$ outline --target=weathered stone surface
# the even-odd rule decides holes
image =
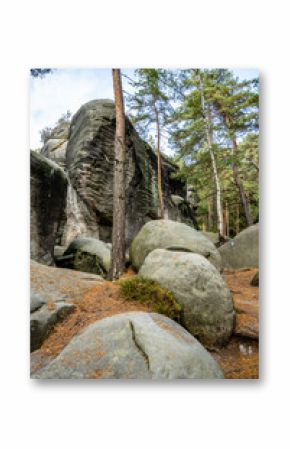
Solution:
[[[101,277],[90,273],[78,272],[74,270],[59,268],[45,266],[34,261],[31,261],[30,270],[30,277],[31,295],[35,295],[46,303],[54,302],[78,302],[82,300],[84,293],[94,287],[105,281]]]
[[[155,249],[160,248],[178,251],[186,251],[200,254],[207,258],[213,265],[220,269],[221,265],[220,255],[212,242],[205,237],[202,233],[185,224],[168,220],[154,220],[145,224],[134,239],[130,248],[130,257],[133,265],[136,269],[140,268],[146,257],[149,253]]]
[[[259,267],[259,224],[256,224],[247,228],[237,235],[236,237],[220,247],[219,251],[222,258],[222,263],[224,268],[231,268],[236,269],[248,267]]]
[[[36,372],[32,377],[43,379],[75,379],[98,378],[147,379],[204,379],[223,378],[223,374],[215,361],[199,342],[175,322],[161,315],[151,313],[133,312],[114,316],[96,322],[77,335],[57,357],[44,368]]]
[[[69,245],[64,254],[62,265],[71,268],[81,271],[89,272],[101,275],[107,274],[109,272],[111,264],[111,251],[107,244],[97,239],[91,238],[75,238]],[[66,256],[70,255],[74,256],[70,259],[66,260]],[[61,258],[59,258],[59,263],[61,262]]]
[[[53,251],[63,212],[65,208],[66,200],[67,178],[63,170],[53,162],[40,154],[31,151],[31,195],[30,220],[31,242],[31,258],[45,264],[53,264]]]
[[[44,145],[42,149],[41,150],[41,154],[57,163],[60,167],[65,168],[66,152],[67,144],[67,140],[65,139],[49,139]]]
[[[163,250],[164,249],[156,249],[147,256],[139,272],[140,277],[152,279],[172,292],[177,300],[183,307],[183,312],[182,323],[191,334],[195,336],[204,344],[209,347],[225,343],[229,338],[232,332],[234,317],[233,305],[230,292],[220,274],[214,266],[204,257],[198,254]]]
[[[57,322],[61,321],[65,316],[73,310],[72,302],[78,302],[82,300],[85,293],[94,287],[103,282],[103,280],[100,276],[79,272],[72,270],[50,267],[31,260],[31,269],[30,267],[31,280],[30,284],[31,288],[30,316],[31,336],[31,351],[37,350],[49,334]]]
[[[51,131],[48,139],[46,139],[43,146],[41,150],[41,154],[57,163],[57,164],[63,168],[65,168],[66,164],[66,149],[69,136],[70,124],[68,120],[61,120]]]
[[[30,344],[31,352],[39,348],[45,339],[49,334],[57,323],[62,320],[74,309],[74,305],[62,302],[56,302],[49,305],[45,305],[33,312],[30,316]]]
[[[115,112],[114,103],[109,100],[94,100],[82,106],[72,119],[68,144],[66,154],[67,169],[72,186],[78,195],[79,203],[83,202],[94,215],[98,224],[99,234],[94,236],[108,242],[111,238],[112,216],[114,143],[115,133]],[[155,154],[148,144],[141,140],[128,119],[126,119],[126,200],[126,240],[128,245],[144,223],[151,218],[158,218],[159,210],[159,204],[157,190],[157,160]],[[171,194],[176,194],[184,198],[186,197],[186,190],[184,185],[181,181],[172,179],[171,176],[178,168],[163,156],[162,165],[162,184],[166,213],[169,217],[182,215],[181,219],[194,223],[193,211],[189,203],[184,200],[182,207],[182,212],[172,203]],[[84,213],[84,221],[86,221],[86,213]]]
[[[47,302],[38,294],[36,294],[32,292],[30,298],[30,313],[32,313],[41,308]]]

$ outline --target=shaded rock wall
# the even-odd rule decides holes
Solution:
[[[66,205],[67,177],[63,170],[53,162],[38,153],[31,152],[31,156],[30,207],[31,258],[35,260],[48,265],[53,264],[53,251],[62,216]]]

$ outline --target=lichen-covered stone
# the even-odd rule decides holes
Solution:
[[[66,348],[52,361],[45,367],[36,372],[32,377],[42,379],[94,379],[98,378],[125,379],[204,379],[224,378],[218,365],[201,344],[184,329],[179,325],[166,317],[153,313],[133,312],[118,315],[98,321],[86,328],[70,341]]]
[[[233,304],[230,291],[216,268],[204,257],[198,254],[187,252],[183,252],[169,251],[161,249],[156,249],[147,256],[139,272],[140,277],[154,280],[173,293],[176,300],[183,308],[182,319],[182,323],[190,333],[198,338],[206,347],[211,347],[223,344],[227,342],[233,330],[234,316]]]

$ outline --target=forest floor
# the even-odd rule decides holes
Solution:
[[[81,329],[98,320],[118,314],[133,311],[150,311],[150,308],[135,301],[127,301],[120,296],[120,286],[116,283],[105,281],[84,291],[81,301],[75,301],[75,308],[73,312],[57,325],[40,348],[32,353],[31,368],[32,373],[44,366],[51,360],[56,357],[75,335],[79,333]],[[240,335],[233,335],[227,346],[211,353],[213,357],[217,360],[226,378],[247,379],[259,378],[259,355],[258,340],[251,337]],[[250,281],[257,270],[229,270],[224,273],[224,278],[232,292],[235,308],[238,307],[237,313],[236,330],[240,317],[243,325],[246,329],[251,328],[249,333],[251,336],[252,320],[257,318],[258,302],[258,288],[250,286]],[[129,268],[122,278],[134,277],[136,272]]]

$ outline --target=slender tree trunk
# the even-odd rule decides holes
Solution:
[[[236,161],[237,151],[237,143],[235,133],[231,130],[231,126],[230,119],[227,115],[224,115],[225,123],[227,126],[230,138],[232,142],[232,157],[233,173],[234,181],[238,189],[241,203],[243,207],[244,212],[247,224],[249,226],[253,224],[253,219],[250,210],[249,202],[246,196],[244,189],[243,183],[239,175],[238,168]]]
[[[125,119],[121,78],[120,69],[113,69],[112,72],[114,92],[115,101],[116,119],[115,149],[114,172],[113,203],[113,220],[112,243],[112,262],[110,276],[112,280],[118,279],[123,272],[125,267],[125,160],[126,156],[125,137]]]
[[[236,233],[237,235],[240,231],[240,226],[239,219],[240,221],[239,214],[239,203],[236,207]]]
[[[209,198],[208,201],[208,231],[210,231],[212,227],[212,213],[211,202]]]
[[[205,102],[203,85],[201,75],[199,72],[200,89],[201,99],[201,104],[204,118],[204,122],[206,134],[211,161],[213,176],[215,185],[216,195],[217,220],[217,224],[219,235],[222,236],[223,234],[223,230],[224,226],[223,221],[223,214],[221,202],[221,191],[214,152],[213,149],[213,140],[211,123],[210,110],[208,115],[205,106]]]
[[[160,209],[160,218],[164,220],[164,204],[163,200],[162,183],[161,161],[160,141],[161,139],[159,114],[157,109],[155,105],[154,106],[155,113],[156,119],[157,143],[157,175],[158,193]]]
[[[227,201],[225,204],[225,235],[228,236],[229,236],[229,211]]]

